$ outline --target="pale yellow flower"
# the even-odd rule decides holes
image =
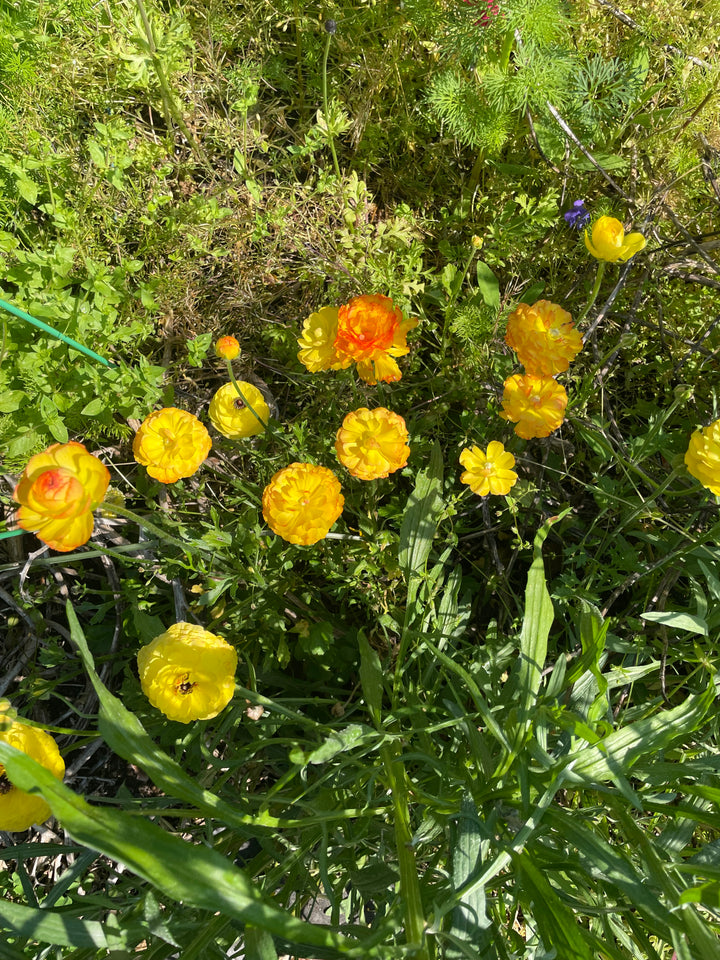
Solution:
[[[260,390],[251,383],[240,381],[238,384],[245,400],[240,397],[233,383],[224,384],[214,395],[209,406],[208,415],[215,428],[226,437],[233,439],[240,439],[263,433],[270,417],[269,408]]]
[[[41,824],[51,816],[50,808],[41,795],[28,793],[14,786],[8,778],[4,766],[0,763],[0,830],[13,832],[25,830],[35,823]],[[6,743],[29,756],[48,770],[57,780],[62,780],[66,768],[54,739],[44,730],[14,720],[0,726],[0,741]]]
[[[485,453],[477,446],[463,449],[459,458],[460,462],[466,469],[461,476],[461,482],[468,485],[474,493],[480,496],[495,495],[506,495],[517,481],[517,473],[512,469],[515,464],[515,457],[505,450],[503,444],[497,441],[491,441]]]

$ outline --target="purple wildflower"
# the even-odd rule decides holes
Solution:
[[[571,211],[564,212],[564,218],[568,225],[576,230],[580,230],[589,223],[590,218],[590,214],[585,207],[584,201],[581,199],[574,201]]]

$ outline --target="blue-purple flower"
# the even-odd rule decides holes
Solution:
[[[590,214],[586,209],[583,199],[574,201],[572,208],[564,213],[564,219],[570,227],[579,231],[590,222]]]

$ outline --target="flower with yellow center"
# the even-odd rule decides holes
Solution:
[[[168,484],[194,474],[209,454],[212,444],[208,431],[200,421],[189,412],[170,407],[151,413],[141,425],[134,438],[133,453],[136,461],[146,467],[149,475],[160,482]]]
[[[240,439],[263,433],[270,416],[269,408],[260,390],[251,383],[240,381],[238,385],[242,393],[242,399],[232,383],[225,384],[216,392],[211,401],[208,413],[213,426],[228,439]]]
[[[532,305],[520,303],[508,319],[505,341],[517,354],[527,373],[536,376],[552,376],[567,370],[570,363],[583,347],[582,335],[574,328],[571,314],[558,305],[546,300],[541,300]]]
[[[491,441],[485,453],[477,446],[463,449],[459,458],[460,462],[466,469],[461,476],[461,482],[470,486],[471,490],[479,496],[496,495],[506,495],[519,478],[514,470],[515,458],[511,453],[505,451],[503,444],[497,441]]]
[[[185,723],[195,720],[206,720],[217,716],[227,705],[234,695],[237,654],[233,646],[220,637],[195,624],[181,622],[174,625],[139,650],[137,660],[141,687],[151,704],[170,719]]]
[[[394,358],[408,354],[407,335],[419,322],[414,319],[405,319],[401,311],[390,298],[378,294],[355,297],[339,309],[335,349],[340,357],[349,357],[356,363],[359,375],[371,385],[378,381],[393,382],[401,380],[401,372]]]
[[[712,493],[716,496],[720,495],[720,420],[716,420],[705,428],[696,430],[692,435],[684,459],[688,472]]]
[[[31,757],[48,770],[57,780],[62,780],[66,768],[54,739],[43,730],[6,717],[4,723],[0,723],[0,740]],[[23,831],[35,823],[44,823],[51,815],[50,807],[40,795],[30,794],[14,786],[8,778],[4,766],[0,763],[0,830],[11,831]],[[7,709],[7,701],[0,703],[0,719]]]
[[[622,223],[614,217],[602,216],[593,225],[590,238],[586,229],[584,233],[584,241],[587,249],[597,259],[608,262],[627,261],[646,246],[646,240],[640,232],[634,232],[626,235]]]
[[[273,531],[287,541],[295,544],[310,545],[324,538],[342,512],[344,504],[340,483],[331,470],[321,466],[295,462],[276,473],[263,492],[262,505],[265,520]]]
[[[501,418],[516,423],[515,432],[519,437],[526,439],[547,437],[562,424],[568,400],[566,390],[551,377],[538,377],[528,374],[512,376],[505,381],[502,402],[503,410],[500,414]]]
[[[234,336],[227,335],[218,339],[215,345],[215,352],[218,357],[225,360],[230,361],[238,357],[240,353],[240,345],[238,341]]]
[[[372,410],[361,408],[348,414],[344,419],[342,427],[337,431],[335,448],[339,460],[354,477],[367,481],[383,478],[405,466],[409,457],[408,434],[404,418],[382,406]]]
[[[53,444],[46,451],[31,457],[13,493],[14,498],[20,505],[16,518],[18,526],[32,532],[53,549],[62,552],[70,551],[87,542],[93,531],[93,511],[103,500],[109,483],[110,475],[108,469],[80,443],[71,442],[64,444]]]
[[[350,366],[352,362],[352,358],[348,356],[341,357],[336,351],[335,344],[338,328],[338,308],[327,306],[309,316],[304,323],[302,336],[297,342],[301,348],[298,354],[300,360],[310,372],[344,369]]]

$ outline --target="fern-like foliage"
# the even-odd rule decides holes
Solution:
[[[427,101],[433,115],[448,128],[449,132],[463,144],[486,151],[491,156],[501,150],[509,134],[512,123],[511,113],[499,106],[490,105],[482,96],[482,90],[473,76],[467,77],[449,69],[435,77],[431,83],[427,95]]]

